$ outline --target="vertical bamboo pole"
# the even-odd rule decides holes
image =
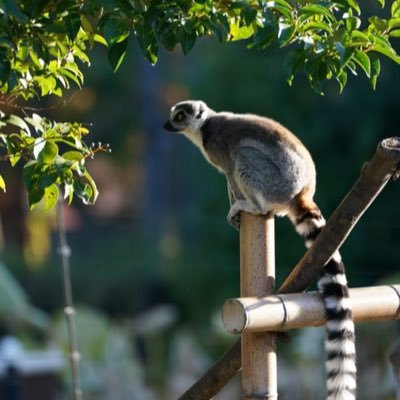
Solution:
[[[241,217],[240,244],[241,297],[255,296],[259,297],[274,293],[275,283],[274,216],[261,217],[242,212]],[[277,371],[276,348],[276,333],[243,333],[241,338],[242,370],[242,398],[246,400],[277,399]]]

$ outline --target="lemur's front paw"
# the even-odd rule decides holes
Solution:
[[[238,230],[240,230],[240,210],[235,210],[232,208],[229,212],[227,216],[227,221],[228,219],[229,224],[236,228]]]

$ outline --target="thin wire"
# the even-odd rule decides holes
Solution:
[[[71,250],[67,242],[63,214],[63,203],[62,198],[60,198],[57,207],[57,222],[59,238],[59,246],[58,250],[61,258],[62,278],[65,305],[64,312],[66,319],[68,334],[68,341],[70,364],[72,378],[73,394],[73,400],[82,400],[82,392],[80,383],[79,370],[80,355],[77,344],[75,322],[72,291],[70,273],[70,264],[69,260],[71,255]]]

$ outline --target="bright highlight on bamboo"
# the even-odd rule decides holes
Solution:
[[[225,328],[231,333],[274,331],[279,331],[314,326],[325,325],[324,305],[319,294],[314,292],[309,293],[273,295],[261,298],[253,297],[231,299],[226,302],[223,308],[222,317]],[[400,319],[400,285],[387,285],[383,286],[350,289],[350,297],[353,313],[354,322]]]

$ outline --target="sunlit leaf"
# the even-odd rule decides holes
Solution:
[[[43,119],[38,114],[34,113],[33,112],[32,117],[26,117],[25,120],[27,122],[33,126],[35,128],[36,132],[43,132],[44,130],[43,123]]]
[[[51,185],[45,189],[44,196],[44,200],[45,204],[44,205],[45,211],[48,211],[54,207],[57,203],[59,196],[59,190],[57,186],[58,185],[53,184]]]
[[[30,130],[28,126],[24,120],[18,116],[13,114],[9,115],[6,121],[8,123],[23,129],[26,134],[30,135]]]
[[[69,151],[62,154],[61,157],[67,160],[75,162],[79,162],[83,160],[84,158],[83,154],[81,152],[71,150],[73,151]]]
[[[39,155],[44,148],[46,141],[42,138],[40,137],[35,140],[35,144],[33,148],[33,154],[35,159],[38,159]]]

